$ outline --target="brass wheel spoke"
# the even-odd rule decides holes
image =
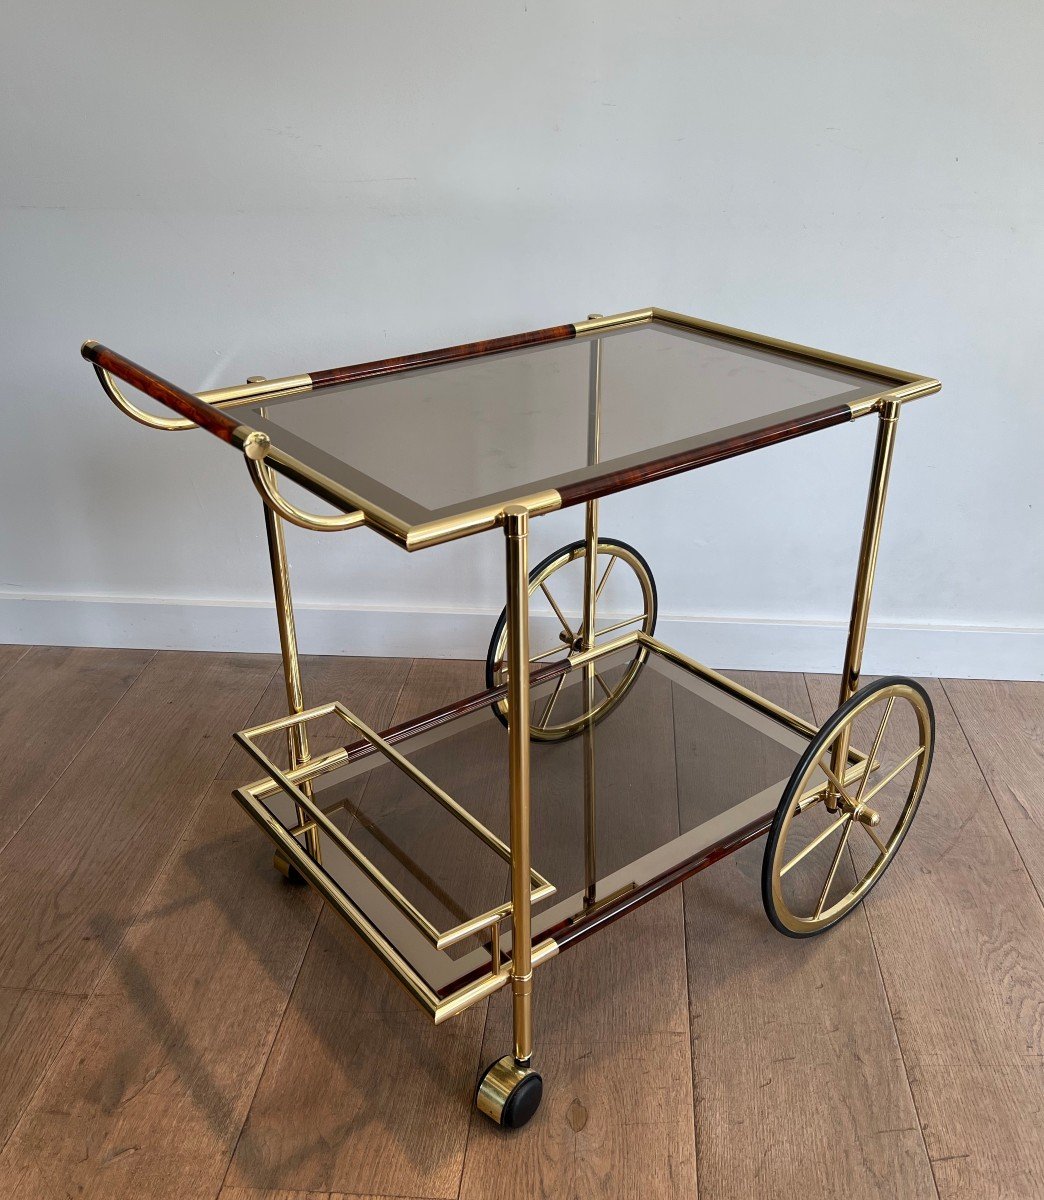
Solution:
[[[637,616],[617,623],[603,629],[595,630],[595,638],[601,637],[607,634],[615,632],[637,622],[641,622],[646,620],[648,614],[644,612]]]
[[[888,700],[877,732],[871,749],[866,761],[866,768],[858,788],[855,798],[857,806],[862,800],[865,789],[878,755],[895,701],[895,696],[891,696]]]
[[[810,842],[804,847],[788,862],[781,868],[779,874],[781,878],[841,827],[848,819],[847,814],[840,817],[832,824],[822,831]]]
[[[887,847],[886,845],[873,827],[865,824],[862,822],[858,822],[864,830],[865,829],[878,848],[882,856],[887,853]]]
[[[539,586],[554,611],[571,643],[575,640],[575,635],[569,625],[558,604],[554,599],[545,583],[541,582]]]
[[[868,804],[875,796],[918,758],[924,753],[925,747],[921,746],[914,751],[886,776],[876,784],[866,796],[864,802]]]
[[[595,595],[595,602],[599,599],[608,578],[617,560],[617,555],[612,555],[599,583],[596,588]]]
[[[613,694],[608,687],[598,672],[594,669],[594,679],[601,687],[607,699],[611,699]]]
[[[596,605],[603,589],[611,571],[617,560],[617,556],[612,555],[595,590],[594,599]],[[592,638],[592,642],[599,636],[633,622],[629,621],[605,630],[595,630]],[[578,637],[583,638],[586,632],[586,624],[582,619],[578,632]]]
[[[832,744],[824,749],[824,751],[816,765],[822,770],[827,777],[829,781],[838,791],[842,798],[854,807],[854,802],[848,793],[845,787],[837,776],[830,767],[825,764],[822,760],[828,749],[832,748]]]
[[[846,817],[846,826],[842,833],[837,849],[835,853],[822,891],[820,895],[812,917],[813,920],[819,920],[827,899],[851,831],[852,817]]]
[[[564,685],[567,676],[564,672],[558,680],[549,698],[542,715],[537,724],[541,727],[546,727],[557,699]]]
[[[531,662],[537,662],[549,657],[557,653],[563,653],[567,648],[561,642],[558,646],[554,646],[547,650],[531,656]]]

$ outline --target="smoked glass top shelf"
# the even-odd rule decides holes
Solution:
[[[412,550],[496,526],[507,504],[522,504],[535,516],[864,416],[890,397],[905,401],[940,389],[933,379],[652,308],[465,345],[191,394],[92,342],[83,348],[109,385],[113,375],[146,392],[222,438],[249,450],[251,435],[265,444],[265,463],[343,512],[361,512],[366,524]],[[137,419],[143,417],[109,387],[110,395]]]

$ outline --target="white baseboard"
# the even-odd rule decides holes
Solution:
[[[0,642],[14,643],[253,652],[274,652],[278,648],[272,607],[263,603],[71,595],[4,595],[0,597]],[[297,626],[302,653],[360,656],[483,658],[496,613],[478,610],[432,610],[300,604],[297,608]],[[1026,628],[874,623],[869,632],[864,667],[866,674],[899,673],[908,675],[1029,680],[1044,680],[1044,628]],[[712,666],[736,669],[822,672],[839,671],[846,629],[843,623],[662,614],[656,632],[664,641]],[[556,632],[548,626],[534,628],[534,642],[551,646]]]

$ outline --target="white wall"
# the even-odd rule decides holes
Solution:
[[[871,670],[1040,677],[1044,672],[1041,324],[1044,307],[1044,92],[1040,70],[1044,7],[1033,0],[930,0],[862,5],[816,2],[386,3],[33,3],[8,0],[0,49],[2,425],[0,452],[0,640],[253,648],[274,646],[258,501],[235,454],[204,434],[163,435],[134,426],[107,403],[77,349],[90,335],[192,388],[314,369],[654,303],[941,377],[945,392],[909,407],[902,423],[867,661]],[[606,501],[602,527],[640,545],[658,574],[667,637],[722,665],[837,668],[874,427],[866,420]],[[290,533],[307,650],[480,654],[501,593],[498,534],[409,557],[368,532],[329,537]],[[575,509],[537,523],[538,550],[578,535]]]

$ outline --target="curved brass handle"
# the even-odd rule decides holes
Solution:
[[[250,477],[266,505],[279,516],[291,523],[306,530],[327,532],[347,530],[362,525],[365,516],[359,511],[331,516],[312,514],[304,511],[284,498],[277,489],[274,473],[264,462],[272,444],[266,434],[254,431],[245,438],[243,449]]]
[[[186,418],[168,418],[151,414],[132,403],[122,392],[109,371],[95,363],[94,368],[103,389],[116,406],[129,417],[148,427],[168,431],[180,431],[199,427],[196,423]]]
[[[194,398],[213,409],[223,410],[257,403],[262,400],[311,391],[311,378],[307,374],[270,380],[259,377],[253,378],[246,384],[200,392]],[[181,431],[199,427],[199,422],[188,418],[168,418],[150,413],[140,408],[124,395],[111,371],[96,361],[91,361],[104,390],[115,405],[129,417],[148,427],[166,431]],[[85,356],[92,356],[97,343],[87,342],[84,346]]]

